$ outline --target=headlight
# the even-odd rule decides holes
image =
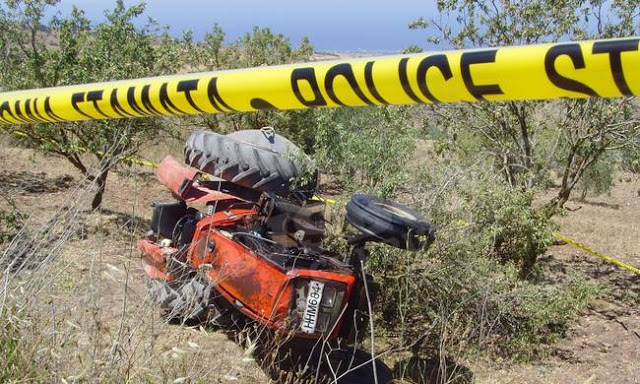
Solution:
[[[338,291],[335,287],[327,286],[329,287],[325,287],[322,298],[321,303],[323,307],[329,308],[333,308],[335,307]]]
[[[312,334],[313,333],[323,333],[330,332],[333,328],[338,319],[341,309],[345,293],[345,285],[341,283],[316,280],[300,279],[296,283],[294,302],[295,307],[293,313],[294,323],[301,332]]]
[[[330,314],[326,314],[320,313],[318,316],[315,327],[315,332],[320,333],[324,333],[331,330],[333,324],[331,322],[331,318]]]

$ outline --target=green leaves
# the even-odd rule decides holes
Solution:
[[[179,51],[181,43],[169,37],[166,32],[162,37],[162,44],[158,45],[157,40],[159,27],[152,20],[138,28],[138,19],[143,16],[145,8],[143,3],[128,7],[121,0],[116,2],[114,9],[105,12],[106,21],[93,25],[81,10],[74,8],[68,16],[57,16],[48,21],[44,19],[45,10],[58,2],[47,0],[6,1],[0,7],[0,46],[4,55],[0,69],[0,87],[7,89],[24,89],[132,78],[174,73],[187,65]],[[131,120],[92,121],[81,123],[30,124],[22,127],[33,144],[46,152],[59,154],[65,157],[84,175],[93,179],[106,180],[106,172],[119,163],[124,156],[134,154],[142,143],[155,141],[166,128],[159,117]],[[87,162],[86,153],[92,154],[98,164],[94,172]],[[104,182],[100,182],[98,195],[104,190]]]
[[[404,190],[408,172],[407,162],[412,158],[415,147],[416,130],[410,118],[413,109],[409,107],[370,107],[355,109],[318,110],[317,125],[314,157],[323,171],[334,176],[349,190],[366,188],[368,192],[384,196],[392,196],[400,190]]]
[[[479,187],[468,193],[463,192],[471,215],[471,232],[479,237],[485,246],[486,253],[504,262],[512,262],[519,266],[523,277],[527,277],[531,273],[537,257],[544,253],[553,240],[551,233],[554,226],[549,217],[532,207],[532,194],[513,189],[495,187],[482,183]]]
[[[187,54],[192,60],[189,64],[189,68],[193,70],[219,70],[291,63],[309,60],[314,51],[308,39],[304,38],[298,47],[294,47],[286,36],[280,33],[273,33],[270,28],[255,27],[250,31],[233,42],[225,43],[225,33],[216,23],[205,36],[203,42],[193,45]],[[215,130],[223,132],[246,129],[254,129],[266,126],[273,126],[280,133],[302,146],[306,151],[310,149],[308,145],[313,135],[312,131],[314,111],[309,110],[297,111],[283,111],[264,110],[250,113],[233,113],[221,115],[205,116],[189,118],[198,125],[206,125]]]
[[[27,218],[16,209],[14,207],[13,209],[7,210],[0,209],[0,244],[3,244],[12,240],[24,225],[24,220]]]

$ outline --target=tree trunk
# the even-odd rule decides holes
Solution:
[[[534,267],[536,263],[538,255],[534,252],[530,252],[522,261],[521,268],[519,273],[519,277],[524,280],[528,280],[534,277]]]
[[[95,210],[101,206],[104,192],[105,190],[109,169],[108,168],[100,170],[102,171],[95,180],[98,189],[93,199],[92,204],[92,208]]]

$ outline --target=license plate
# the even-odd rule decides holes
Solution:
[[[309,284],[309,291],[307,296],[306,305],[302,321],[301,331],[305,333],[314,333],[321,304],[322,296],[324,288],[324,283],[313,280],[312,279]]]

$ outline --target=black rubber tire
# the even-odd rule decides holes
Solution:
[[[379,384],[390,384],[393,380],[393,374],[391,370],[385,363],[378,359],[375,360],[375,368],[371,354],[364,351],[350,348],[333,349],[329,355],[325,354],[322,364],[326,366],[322,370],[324,373],[324,377],[327,382],[334,382],[334,377],[341,377],[337,380],[337,384],[366,384],[375,383],[374,377]],[[327,367],[330,362],[331,368]]]
[[[211,314],[211,310],[215,311],[215,307],[211,306],[212,298],[212,287],[203,283],[197,279],[192,279],[187,281],[169,282],[162,280],[150,279],[148,283],[149,287],[149,297],[163,309],[165,319],[172,321],[178,321],[182,323],[199,323],[207,321]]]
[[[357,229],[376,240],[402,249],[415,250],[425,249],[435,240],[435,230],[429,223],[425,221],[419,213],[405,206],[386,199],[367,195],[355,194],[346,205],[346,220]]]
[[[271,357],[276,364],[272,364],[270,359],[268,366],[276,369],[274,378],[282,376],[279,371],[289,372],[296,378],[294,382],[307,383],[368,384],[376,382],[373,377],[377,377],[379,384],[387,384],[393,382],[393,374],[390,368],[377,357],[375,361],[375,376],[373,359],[370,353],[351,347],[341,347],[327,344],[323,347],[322,343],[316,340],[297,338],[277,347]]]
[[[268,130],[248,130],[235,132],[225,136],[213,132],[203,131],[192,132],[185,145],[185,162],[194,167],[228,181],[247,187],[262,191],[270,192],[282,197],[294,197],[300,200],[306,200],[313,195],[317,186],[318,172],[312,160],[287,139]],[[307,171],[310,178],[309,182],[292,190],[292,184]]]

